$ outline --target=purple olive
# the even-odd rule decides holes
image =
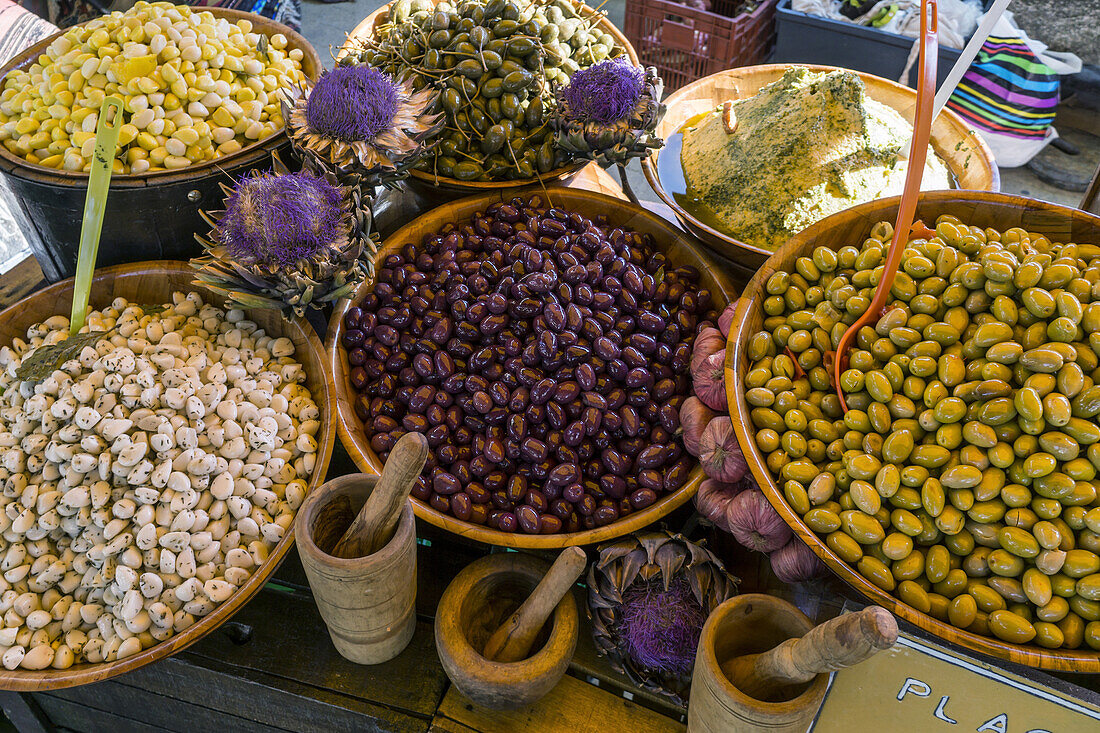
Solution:
[[[516,515],[519,526],[522,531],[529,534],[535,534],[539,532],[540,520],[540,513],[533,507],[528,505],[524,505],[517,508]]]

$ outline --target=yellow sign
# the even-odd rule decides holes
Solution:
[[[895,646],[854,667],[835,673],[811,732],[815,733],[1100,733],[1100,708],[1012,673],[975,660],[903,633]]]

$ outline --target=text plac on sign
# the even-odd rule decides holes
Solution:
[[[929,698],[932,694],[932,689],[927,683],[915,678],[907,677],[897,695],[897,700],[902,701],[908,696],[923,698]],[[975,729],[978,733],[1012,733],[1010,728],[1008,714],[1000,713],[986,721]],[[947,708],[950,700],[950,696],[941,696],[932,714],[934,718],[952,724],[957,724],[956,720],[950,717]],[[1021,733],[1051,733],[1053,732],[1043,729],[1030,729]]]

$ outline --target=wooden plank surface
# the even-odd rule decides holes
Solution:
[[[382,665],[368,666],[355,664],[345,659],[335,650],[312,599],[265,589],[234,617],[235,621],[251,627],[251,638],[244,644],[227,643],[221,634],[216,633],[192,646],[188,653],[225,665],[265,672],[306,685],[322,685],[327,689],[410,715],[431,719],[448,682],[435,653],[432,624],[420,621],[409,647],[394,659]]]
[[[399,731],[404,732],[425,731],[427,721],[348,695],[337,693],[324,687],[322,679],[313,685],[306,685],[265,672],[229,666],[185,652],[160,664],[151,665],[119,678],[119,683],[158,694],[171,707],[175,701],[197,702],[211,709],[259,723],[289,730],[307,732]]]
[[[567,731],[571,733],[608,733],[613,730],[634,733],[672,733],[686,730],[684,725],[665,716],[631,702],[619,696],[567,675],[547,696],[528,709],[517,711],[491,711],[475,706],[453,687],[449,689],[439,709],[440,716],[462,724],[482,733],[546,733],[550,731]]]

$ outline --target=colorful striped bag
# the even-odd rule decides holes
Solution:
[[[1009,168],[1024,165],[1058,134],[1052,126],[1059,101],[1060,75],[1078,73],[1081,69],[1081,60],[1073,54],[1049,51],[1045,45],[1028,37],[1012,20],[1012,14],[1005,12],[946,105],[974,126],[993,151],[999,166]]]

